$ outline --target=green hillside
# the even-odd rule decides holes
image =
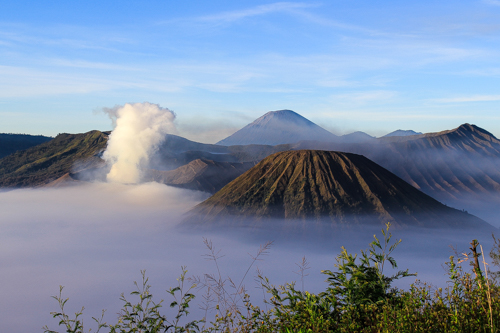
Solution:
[[[99,163],[100,159],[96,155],[102,151],[106,146],[108,134],[98,131],[92,131],[82,134],[59,134],[57,137],[50,141],[10,155],[0,159],[0,187],[18,187],[37,186],[46,184],[74,170],[73,168],[81,169]]]

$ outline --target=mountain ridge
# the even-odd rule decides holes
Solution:
[[[12,187],[41,186],[61,177],[68,172],[82,170],[88,168],[92,168],[103,163],[98,154],[104,150],[106,146],[108,134],[98,131],[91,131],[86,133],[72,134],[64,133],[49,141],[25,150],[19,151],[0,159],[0,187]]]
[[[41,135],[16,134],[10,133],[0,133],[0,159],[13,153],[17,151],[24,150],[37,145],[44,143],[53,139],[54,138]]]

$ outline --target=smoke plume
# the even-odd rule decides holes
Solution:
[[[104,160],[112,167],[107,176],[108,182],[127,183],[138,183],[141,179],[141,170],[148,167],[149,160],[149,156],[165,138],[165,135],[176,131],[174,123],[175,113],[168,109],[155,104],[146,102],[142,103],[128,104],[109,109],[107,108],[103,111],[108,114],[112,120],[115,127],[109,138],[107,148],[103,155]]]

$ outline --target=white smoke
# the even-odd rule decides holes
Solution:
[[[107,148],[102,157],[111,167],[107,177],[108,182],[127,183],[138,183],[141,179],[141,171],[148,166],[149,158],[151,154],[165,138],[166,134],[176,132],[175,126],[173,122],[175,118],[175,113],[168,109],[155,104],[145,102],[143,103],[127,104],[104,110],[111,118],[115,127],[109,138]]]

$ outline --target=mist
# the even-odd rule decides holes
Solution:
[[[45,325],[52,329],[57,329],[57,323],[49,313],[58,310],[56,301],[49,297],[58,294],[60,284],[64,286],[63,297],[69,297],[67,312],[73,313],[85,305],[84,318],[85,324],[91,326],[91,316],[99,316],[102,309],[107,309],[105,320],[115,322],[122,303],[119,299],[121,293],[127,294],[134,290],[133,281],[140,281],[140,269],[145,269],[156,300],[165,299],[167,303],[171,300],[165,290],[174,286],[183,266],[187,266],[189,276],[215,272],[215,265],[202,257],[207,253],[202,237],[208,237],[224,256],[219,261],[223,274],[239,282],[251,262],[249,254],[254,254],[265,241],[274,240],[270,253],[255,264],[244,282],[255,303],[261,303],[262,291],[257,289],[253,278],[257,265],[274,285],[300,280],[296,265],[304,255],[311,264],[305,282],[305,290],[318,293],[326,288],[321,270],[334,268],[335,256],[343,245],[353,254],[367,248],[375,232],[380,236],[379,228],[360,228],[355,231],[332,233],[331,238],[318,243],[314,237],[297,237],[287,234],[237,228],[233,230],[186,230],[178,227],[188,210],[209,196],[205,193],[180,189],[154,183],[127,185],[112,183],[86,183],[76,186],[52,189],[24,189],[0,193],[1,226],[0,263],[3,268],[0,274],[0,291],[4,300],[0,306],[0,332],[35,332]],[[393,236],[404,239],[394,254],[400,268],[418,272],[419,279],[444,288],[447,280],[442,265],[453,252],[448,245],[454,245],[459,252],[465,252],[472,238],[477,238],[487,252],[491,249],[491,234],[432,229],[393,229]],[[192,306],[193,314],[192,319],[203,317],[202,311],[197,309],[202,292],[198,292]],[[413,282],[416,278],[408,278],[396,284],[404,288]]]
[[[473,140],[463,139],[460,143],[450,144],[433,143],[422,140],[407,141],[404,137],[397,141],[391,142],[385,141],[366,143],[336,143],[300,142],[294,145],[292,149],[315,149],[348,152],[363,155],[383,167],[387,169],[426,194],[449,206],[460,210],[464,210],[486,221],[496,227],[500,227],[500,194],[500,146],[494,142],[485,142],[483,146],[472,149],[476,144]]]

